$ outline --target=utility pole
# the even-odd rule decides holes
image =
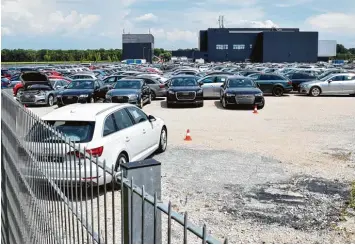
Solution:
[[[218,20],[219,24],[219,28],[224,28],[224,16],[220,15],[222,16],[219,16]]]

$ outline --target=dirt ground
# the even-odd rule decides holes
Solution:
[[[350,243],[355,241],[355,216],[353,211],[349,209],[345,213],[349,193],[350,183],[355,180],[355,97],[337,96],[315,98],[296,95],[287,95],[280,98],[266,96],[266,106],[255,115],[250,108],[224,110],[218,101],[206,100],[203,108],[167,108],[164,100],[158,100],[144,107],[144,111],[165,120],[168,130],[168,148],[166,152],[153,157],[162,162],[163,201],[173,201],[175,210],[181,212],[188,211],[190,220],[200,225],[206,223],[209,231],[220,240],[228,236],[230,243]],[[40,115],[47,113],[54,108],[33,108],[32,110]],[[190,129],[192,141],[188,142],[183,140],[187,129]],[[176,242],[181,242],[182,228],[180,232],[173,233]]]

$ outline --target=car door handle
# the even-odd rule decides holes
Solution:
[[[143,128],[143,134],[147,133],[146,132],[145,128],[144,130]]]
[[[130,138],[128,137],[127,136],[125,141],[128,142],[130,141]]]

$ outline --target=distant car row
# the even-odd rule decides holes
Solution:
[[[264,93],[276,96],[280,96],[293,90],[292,82],[288,78],[275,74],[252,74],[247,77],[242,76],[220,75],[211,75],[198,80],[194,75],[181,75],[172,77],[165,83],[150,78],[140,77],[127,77],[117,80],[112,83],[106,83],[98,79],[77,79],[69,82],[62,80],[49,80],[48,77],[40,73],[24,73],[22,77],[24,89],[17,98],[23,104],[41,104],[51,106],[56,103],[61,107],[69,104],[78,103],[94,103],[98,101],[102,101],[108,103],[128,103],[136,105],[141,108],[146,104],[150,104],[155,97],[166,97],[168,107],[179,104],[193,104],[197,106],[203,106],[204,102],[204,98],[219,98],[224,108],[231,104],[240,104],[256,105],[260,108],[263,108],[265,104]],[[313,96],[318,96],[322,94],[355,94],[355,74],[349,73],[343,74],[332,74],[319,80],[301,83],[299,87],[299,93],[306,94]]]

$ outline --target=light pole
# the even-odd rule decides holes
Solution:
[[[145,52],[145,47],[143,47],[143,59],[145,59],[145,53],[144,50]]]

